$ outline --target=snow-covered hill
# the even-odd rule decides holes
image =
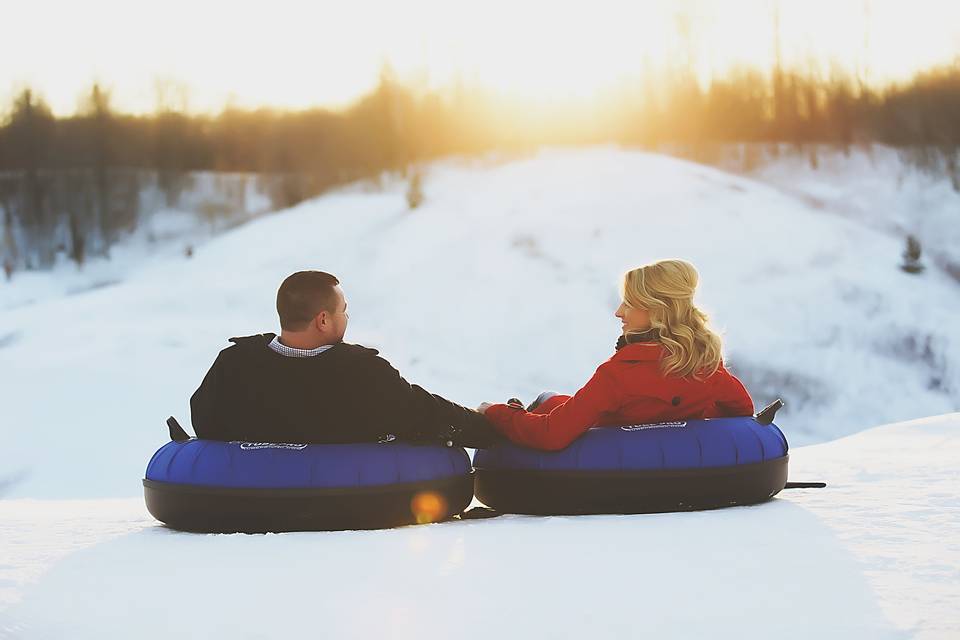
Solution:
[[[953,638],[960,635],[960,413],[896,424],[834,440],[876,425],[960,409],[960,289],[946,267],[951,230],[942,209],[923,230],[939,257],[922,276],[899,271],[908,194],[884,211],[870,204],[899,197],[884,181],[845,169],[818,174],[769,168],[749,179],[662,156],[609,149],[551,152],[497,166],[447,162],[430,168],[423,208],[408,212],[399,182],[379,192],[345,189],[203,242],[189,260],[173,244],[139,260],[134,246],[126,258],[67,277],[62,270],[0,284],[0,501],[0,638],[239,637],[540,637]],[[292,271],[317,267],[341,276],[351,308],[348,340],[377,346],[409,379],[466,404],[578,387],[612,351],[619,324],[613,316],[622,269],[671,255],[692,260],[702,273],[700,302],[725,332],[728,360],[761,404],[783,395],[789,406],[777,418],[792,444],[790,479],[827,481],[828,489],[786,491],[769,504],[699,513],[541,518],[512,516],[384,531],[217,536],[186,534],[163,529],[144,510],[140,482],[148,456],[167,439],[163,419],[172,412],[188,425],[188,398],[228,336],[276,329],[274,298],[278,283]],[[863,184],[852,216],[850,183]]]
[[[494,166],[450,162],[433,166],[425,182],[426,203],[413,213],[405,209],[403,184],[394,183],[377,194],[349,188],[254,222],[201,245],[190,260],[181,254],[155,255],[100,287],[70,295],[37,296],[32,304],[10,308],[3,299],[23,294],[17,279],[0,290],[0,391],[2,398],[0,476],[17,480],[6,489],[11,497],[120,497],[137,495],[146,459],[165,438],[164,417],[173,413],[188,425],[188,398],[228,336],[275,330],[274,295],[280,280],[295,270],[317,267],[340,276],[352,311],[347,339],[376,346],[411,380],[465,404],[532,396],[544,389],[575,390],[611,352],[617,335],[617,284],[622,270],[660,257],[684,257],[699,266],[702,278],[699,300],[725,334],[729,363],[762,405],[781,395],[788,403],[779,420],[794,445],[823,441],[879,424],[960,409],[960,285],[937,267],[915,277],[897,269],[904,240],[891,230],[874,228],[777,187],[664,156],[611,149],[549,151],[532,158]]]
[[[139,498],[116,500],[0,500],[0,638],[275,638],[280,637],[399,638],[675,638],[882,639],[887,638],[948,639],[960,636],[960,472],[960,413],[877,428],[829,443],[792,450],[790,478],[827,481],[827,489],[787,490],[767,504],[705,512],[624,516],[535,517],[515,516],[378,531],[241,535],[199,535],[168,531],[150,518]]]

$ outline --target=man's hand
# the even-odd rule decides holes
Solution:
[[[509,407],[519,409],[524,409],[522,402],[518,399],[514,398],[510,398],[506,403]],[[482,414],[486,412],[489,407],[493,406],[494,403],[483,402],[477,407],[476,411]]]

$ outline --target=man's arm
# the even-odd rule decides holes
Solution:
[[[220,439],[222,433],[221,424],[218,419],[219,393],[221,384],[221,355],[215,361],[208,371],[200,385],[191,397],[190,401],[191,411],[191,420],[196,437],[204,439]]]
[[[397,436],[407,439],[435,441],[448,439],[461,446],[480,448],[491,446],[501,439],[492,426],[481,414],[429,392],[417,385],[408,383],[390,363],[378,356],[373,356],[367,373],[375,398],[372,409],[380,421]]]
[[[436,405],[435,411],[441,415],[445,424],[449,425],[451,439],[456,445],[472,448],[486,448],[505,440],[485,417],[473,409],[465,407],[435,394],[429,394]],[[417,385],[413,385],[413,389],[428,393]]]

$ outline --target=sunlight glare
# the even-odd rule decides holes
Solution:
[[[747,63],[767,71],[775,58],[773,8],[779,5],[782,60],[826,76],[838,68],[876,83],[904,79],[919,68],[951,61],[960,51],[960,3],[916,0],[908,4],[891,0],[828,1],[752,0],[600,0],[573,2],[491,0],[483,4],[436,0],[410,0],[404,3],[277,0],[268,6],[245,1],[229,4],[169,0],[162,7],[123,0],[90,0],[81,4],[59,0],[37,0],[18,4],[6,21],[11,25],[0,44],[0,58],[17,62],[0,70],[0,99],[29,84],[40,91],[58,114],[72,113],[80,96],[97,79],[113,89],[116,106],[132,112],[150,112],[157,104],[157,82],[181,86],[192,111],[215,112],[228,103],[244,107],[267,105],[291,108],[345,105],[375,86],[383,64],[388,61],[400,80],[424,89],[450,88],[460,82],[536,103],[585,102],[641,83],[645,70],[668,76],[689,63],[702,83]],[[45,24],[42,37],[29,25]]]

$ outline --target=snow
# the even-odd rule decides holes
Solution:
[[[137,495],[144,462],[165,437],[164,419],[172,413],[188,424],[188,398],[229,336],[277,330],[273,299],[279,282],[292,271],[318,267],[341,277],[352,316],[346,339],[380,348],[408,379],[464,404],[577,389],[610,354],[619,329],[617,283],[623,269],[665,256],[689,258],[701,271],[699,301],[725,333],[728,360],[761,406],[782,395],[788,404],[781,416],[793,445],[819,442],[885,423],[960,409],[960,326],[956,321],[958,283],[938,268],[914,277],[898,269],[903,239],[863,225],[753,180],[660,155],[604,148],[579,151],[556,150],[499,166],[435,165],[425,181],[426,203],[412,213],[405,208],[402,183],[390,183],[379,193],[347,189],[255,221],[200,245],[190,260],[180,254],[150,260],[116,276],[118,283],[70,296],[55,296],[4,311],[0,318],[0,366],[5,402],[0,474],[24,474],[8,495],[15,497],[120,497]]]
[[[115,260],[18,276],[0,286],[0,438],[0,638],[92,637],[271,637],[315,632],[334,637],[464,636],[623,637],[653,631],[668,637],[944,637],[960,635],[960,482],[960,341],[958,283],[949,270],[957,198],[944,190],[925,203],[922,239],[934,260],[919,277],[898,270],[908,215],[927,183],[897,178],[902,162],[822,159],[820,174],[802,170],[789,157],[746,177],[655,154],[600,148],[554,151],[494,166],[450,161],[429,166],[421,209],[407,211],[402,182],[344,189],[216,236],[204,234],[188,260],[174,218],[168,235],[150,247],[135,240],[115,250]],[[228,336],[276,330],[274,295],[280,280],[295,270],[316,267],[340,276],[352,316],[346,339],[379,348],[410,380],[464,404],[577,389],[612,351],[617,332],[617,282],[622,270],[662,257],[688,258],[701,270],[700,302],[724,333],[728,361],[761,406],[781,395],[788,403],[777,419],[792,445],[791,480],[827,480],[829,489],[788,491],[766,505],[690,514],[556,518],[507,517],[376,532],[305,533],[259,536],[199,536],[165,530],[144,511],[140,482],[146,462],[167,437],[163,419],[174,413],[188,427],[188,399]]]
[[[904,155],[910,153],[879,145],[871,145],[847,155],[824,146],[818,147],[818,169],[811,168],[805,153],[788,153],[774,161],[763,162],[751,175],[834,215],[841,215],[869,227],[903,237],[910,233],[921,240],[925,252],[940,266],[952,265],[960,278],[960,259],[955,249],[960,241],[960,226],[956,223],[960,210],[960,194],[953,187],[945,171],[925,171],[906,161]]]
[[[378,531],[237,535],[202,535],[174,532],[151,520],[139,499],[100,501],[38,501],[23,499],[0,502],[0,536],[4,540],[1,576],[8,607],[0,610],[0,637],[59,638],[143,637],[242,638],[298,637],[309,634],[340,638],[638,637],[652,632],[664,638],[954,638],[960,631],[960,497],[960,413],[873,429],[838,441],[792,450],[790,478],[827,481],[827,489],[786,490],[768,504],[704,512],[626,516],[535,517],[515,516]]]

